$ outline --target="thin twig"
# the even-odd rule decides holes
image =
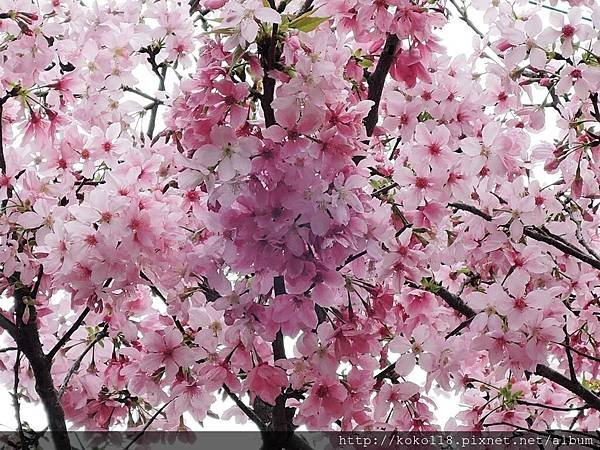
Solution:
[[[90,312],[90,308],[86,307],[77,319],[70,328],[57,343],[49,352],[47,356],[51,361],[56,354],[62,347],[71,337],[75,332],[80,327],[88,313]]]
[[[20,350],[16,347],[8,347],[0,349],[0,353],[4,353],[12,351],[16,351]]]
[[[587,405],[579,407],[561,407],[550,405],[532,402],[527,401],[523,400],[517,400],[517,403],[524,405],[538,408],[542,408],[557,411],[565,411],[570,412],[568,411],[584,410],[588,408]]]
[[[593,267],[600,270],[600,262],[594,258],[585,254],[576,248],[564,243],[561,238],[548,233],[534,227],[525,227],[523,231],[524,235],[540,242],[543,242]],[[490,223],[493,217],[473,206],[460,203],[450,203],[449,206],[460,210],[467,211],[484,219]]]
[[[15,412],[15,416],[17,423],[21,449],[27,448],[25,441],[25,436],[23,430],[21,415],[21,411],[19,395],[18,389],[19,387],[19,374],[20,368],[21,354],[20,350],[17,350],[17,353],[14,366],[14,373],[13,396],[13,405]]]
[[[565,346],[564,344],[566,355],[567,355],[567,359],[569,370],[571,380],[576,381],[577,377],[575,369],[572,355],[570,349],[570,337],[568,333],[566,323],[563,327],[563,331],[565,335]],[[565,319],[566,321],[566,316]]]
[[[140,432],[133,438],[123,450],[128,450],[146,431],[158,416],[170,403],[174,401],[178,397],[174,397],[157,410],[156,412],[144,426]]]
[[[266,426],[254,411],[248,406],[241,401],[239,397],[230,390],[226,384],[221,385],[227,394],[234,402],[246,415],[252,422],[256,424],[261,431],[265,431],[267,428]]]
[[[529,0],[529,4],[539,6],[545,9],[567,15],[568,13],[569,12],[555,7],[530,0]],[[587,21],[592,22],[592,19],[588,17],[582,15],[581,19]]]
[[[70,369],[61,386],[58,393],[58,398],[60,399],[64,393],[66,389],[71,378],[78,369],[82,361],[86,355],[99,341],[108,336],[108,327],[106,324],[104,327],[95,337],[88,345],[83,352],[75,362]]]

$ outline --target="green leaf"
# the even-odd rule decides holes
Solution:
[[[325,22],[331,18],[329,17],[312,17],[308,15],[303,15],[290,22],[289,27],[297,29],[303,32],[309,32],[314,30],[321,24]]]
[[[424,111],[420,113],[417,118],[419,122],[424,122],[433,118],[428,112]]]
[[[426,290],[434,294],[438,293],[440,291],[441,287],[440,285],[436,283],[434,279],[423,277],[421,280],[421,284],[425,290]]]
[[[361,58],[359,61],[359,65],[363,68],[369,68],[373,66],[374,64],[374,62],[370,60],[365,58]]]

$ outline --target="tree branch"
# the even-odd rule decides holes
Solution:
[[[576,380],[571,380],[556,371],[545,365],[539,364],[536,367],[536,374],[556,383],[579,397],[591,408],[600,411],[600,398],[584,387]],[[465,316],[470,317],[476,314],[474,310],[466,305],[466,303],[459,297],[451,293],[444,288],[439,288],[434,293],[444,299],[448,305]]]
[[[226,384],[221,385],[227,394],[234,402],[246,415],[252,422],[256,424],[258,428],[262,431],[266,431],[267,427],[258,416],[251,408],[241,401],[239,397],[230,390]]]
[[[20,350],[17,350],[17,353],[14,366],[14,372],[13,395],[13,405],[15,412],[15,417],[17,424],[21,448],[26,449],[25,438],[21,417],[21,412],[19,394],[18,390],[19,384],[19,375],[21,358],[21,354]]]
[[[148,282],[148,286],[149,286],[153,294],[160,298],[164,304],[168,306],[168,301],[164,294],[163,294],[143,271],[140,271],[140,277]],[[172,315],[171,317],[181,334],[185,336],[187,334],[183,326],[179,320],[176,316]]]
[[[313,4],[313,0],[306,0],[302,6],[298,13],[298,15],[301,15],[306,13],[312,8]]]
[[[263,43],[259,43],[259,50],[261,54],[261,63],[264,72],[263,81],[263,93],[260,99],[265,121],[266,128],[276,124],[276,121],[272,104],[274,96],[276,81],[267,73],[276,67],[277,61],[277,42],[278,24],[273,24],[272,36]],[[270,6],[274,9],[273,5]]]
[[[86,355],[99,341],[108,336],[108,327],[106,324],[103,329],[98,333],[96,335],[93,340],[89,343],[82,353],[75,362],[70,369],[62,384],[58,393],[58,398],[60,399],[66,390],[66,389],[71,378],[74,374],[79,368],[82,361]]]
[[[276,403],[272,410],[272,418],[270,427],[272,431],[288,433],[291,431],[291,424],[287,417],[286,404],[287,398],[285,394],[280,394],[276,399]],[[286,355],[282,331],[278,329],[275,339],[272,344],[272,348],[274,361],[282,359],[286,359]],[[281,275],[274,278],[274,292],[275,296],[286,294],[284,279]],[[291,435],[287,436],[275,436],[275,439],[284,438],[286,441]]]
[[[0,353],[6,353],[12,351],[16,351],[20,350],[16,347],[8,347],[0,349]]]
[[[464,300],[456,295],[451,293],[446,289],[440,286],[433,293],[441,298],[453,309],[470,319],[477,314],[472,308],[468,306]]]
[[[562,242],[561,238],[554,236],[548,233],[544,233],[540,230],[533,227],[525,227],[523,231],[524,235],[540,242],[543,242],[599,270],[600,270],[600,261],[586,254],[566,243]],[[492,216],[484,212],[473,206],[460,203],[450,203],[449,206],[459,210],[464,210],[480,217],[489,222],[492,222]]]
[[[569,412],[579,410],[584,410],[588,408],[588,406],[576,407],[561,407],[539,403],[531,402],[523,400],[517,400],[517,403],[520,404],[533,407],[547,409],[555,411],[565,411]]]
[[[155,130],[158,108],[161,103],[154,101],[151,111],[150,119],[149,121],[147,133],[148,137],[152,139]],[[165,87],[167,66],[162,67],[162,72],[158,73],[158,71],[156,71],[159,78],[159,82],[158,91],[165,91]]]
[[[368,99],[375,102],[364,121],[367,136],[372,136],[375,127],[378,121],[379,106],[383,90],[384,84],[394,59],[399,40],[396,34],[390,34],[387,38],[374,72],[369,77],[367,81],[368,85]]]
[[[143,435],[151,425],[167,406],[174,401],[178,397],[174,397],[167,402],[157,410],[155,414],[148,420],[142,429],[127,445],[123,450],[128,450],[139,438],[143,436]]]
[[[600,411],[600,398],[593,393],[582,386],[578,381],[569,379],[546,365],[537,364],[535,373],[561,386],[579,397],[591,408]]]
[[[35,380],[35,388],[45,409],[54,445],[57,450],[70,450],[71,448],[69,436],[67,432],[64,412],[55,388],[51,372],[51,362],[44,354],[37,326],[37,313],[34,305],[28,304],[28,300],[33,299],[32,294],[28,287],[22,287],[14,291],[17,334],[17,345],[29,361]],[[26,308],[29,308],[29,318],[26,324],[23,319]],[[37,292],[38,282],[33,290]]]
[[[0,170],[2,174],[6,174],[7,168],[3,145],[3,126],[2,122],[3,112],[3,104],[0,104]]]
[[[77,319],[70,328],[50,351],[47,355],[48,359],[52,360],[56,354],[82,324],[85,318],[90,311],[89,307],[86,307]]]

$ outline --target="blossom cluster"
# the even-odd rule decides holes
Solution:
[[[34,319],[44,350],[52,352],[52,376],[68,421],[78,428],[107,429],[119,426],[181,429],[209,417],[222,389],[237,403],[222,416],[245,420],[248,410],[270,410],[274,420],[281,403],[294,413],[290,425],[312,429],[491,430],[568,427],[595,431],[600,424],[597,339],[600,335],[599,275],[600,85],[600,8],[592,1],[569,0],[569,14],[524,1],[474,1],[487,25],[469,56],[449,57],[438,35],[453,10],[467,19],[467,10],[453,1],[365,0],[304,1],[220,0],[140,2],[112,1],[90,8],[68,0],[43,1],[39,7],[20,0],[0,0],[0,111],[1,115],[0,256],[3,318],[27,325]],[[466,407],[446,425],[436,422],[435,392],[452,392]],[[12,387],[15,353],[0,352],[0,378]],[[35,378],[21,363],[20,388],[36,400]],[[158,78],[156,93],[142,87],[134,69],[147,71]],[[558,132],[553,142],[541,142],[542,130],[554,121]],[[30,286],[34,299],[18,295],[23,286]],[[162,113],[165,130],[153,132]]]

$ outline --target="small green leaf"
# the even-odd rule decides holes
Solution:
[[[370,60],[365,58],[361,58],[359,61],[359,65],[363,68],[369,68],[373,66],[374,64],[374,62]]]
[[[330,17],[314,17],[303,15],[290,22],[289,27],[297,29],[303,32],[310,32],[316,29],[320,25],[330,19]]]
[[[428,112],[424,111],[420,113],[417,118],[419,122],[424,122],[433,118]]]

